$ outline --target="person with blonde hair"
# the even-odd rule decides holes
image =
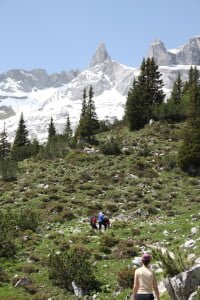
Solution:
[[[151,256],[149,253],[144,253],[141,259],[143,264],[140,268],[136,269],[134,276],[133,293],[133,299],[136,300],[155,300],[153,292],[155,292],[156,298],[158,300],[160,300],[159,291],[158,289],[156,277],[154,273],[150,268]]]

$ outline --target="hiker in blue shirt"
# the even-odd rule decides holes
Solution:
[[[105,216],[104,215],[102,212],[99,212],[98,219],[99,229],[100,231],[103,224]]]

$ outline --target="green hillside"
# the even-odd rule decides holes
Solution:
[[[16,181],[10,182],[0,181],[0,195],[1,211],[10,216],[10,221],[17,216],[21,223],[20,229],[16,228],[12,241],[15,246],[15,254],[0,258],[0,299],[47,299],[68,300],[77,299],[73,294],[55,284],[49,277],[48,261],[51,252],[62,253],[76,244],[81,248],[83,244],[89,251],[91,263],[101,287],[96,299],[123,299],[132,291],[126,287],[118,296],[116,292],[118,283],[126,276],[128,266],[132,266],[134,257],[140,256],[142,249],[150,250],[153,245],[177,252],[187,240],[195,239],[195,247],[185,248],[182,252],[200,257],[200,241],[199,237],[200,221],[200,177],[190,177],[179,169],[176,164],[177,150],[181,141],[181,130],[184,123],[174,124],[156,122],[139,131],[131,132],[120,124],[111,131],[99,134],[97,139],[101,142],[111,138],[115,138],[123,151],[118,155],[104,155],[100,151],[94,154],[88,154],[79,149],[66,149],[66,155],[64,159],[49,160],[39,160],[35,158],[25,160],[19,164],[19,171]],[[101,210],[111,219],[112,225],[108,231],[97,232],[91,229],[89,223],[90,216],[97,214]],[[17,279],[22,277],[30,278],[30,283],[26,288],[15,286]],[[198,229],[196,233],[190,233],[193,227]],[[158,277],[161,281],[164,275],[160,273]],[[163,294],[161,298],[167,300],[168,296]],[[8,229],[12,231],[13,227],[9,224]]]

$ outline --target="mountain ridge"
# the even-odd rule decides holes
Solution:
[[[133,81],[139,74],[139,69],[127,66],[119,63],[111,59],[104,43],[101,43],[93,56],[90,64],[88,68],[82,71],[76,70],[72,70],[68,72],[54,73],[49,75],[44,69],[36,69],[29,71],[16,69],[10,70],[0,75],[0,120],[0,130],[2,130],[5,122],[10,140],[13,140],[20,114],[23,112],[31,139],[36,138],[43,142],[47,139],[47,128],[52,115],[58,132],[62,132],[68,113],[74,130],[77,125],[81,109],[82,97],[83,89],[93,85],[94,94],[94,98],[97,114],[100,120],[104,119],[112,122],[116,119],[122,119],[127,95],[128,91],[132,85]],[[173,63],[173,59],[181,51],[188,51],[188,55],[191,61],[195,56],[199,64],[198,68],[200,69],[200,37],[191,38],[187,44],[176,49],[166,50],[164,43],[159,40],[154,41],[151,46],[149,52],[149,56],[154,57],[157,62],[162,62],[159,67],[164,83],[164,93],[169,96],[175,79],[180,71],[183,80],[187,80],[189,68],[191,64],[186,64],[178,65]],[[164,65],[163,62],[168,63],[168,65]]]

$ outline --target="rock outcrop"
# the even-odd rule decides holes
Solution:
[[[154,57],[156,61],[159,66],[181,65],[200,65],[200,37],[198,36],[190,39],[185,45],[175,49],[167,50],[165,47],[163,42],[159,40],[155,40],[150,47],[148,55],[150,57]]]
[[[200,285],[200,264],[193,267],[193,268],[189,270],[179,274],[171,278],[165,280],[165,285],[171,299],[174,300],[186,300],[190,299],[191,296],[192,298],[192,294],[195,293]]]
[[[106,60],[111,61],[111,60],[110,56],[109,56],[104,43],[101,43],[98,48],[92,59],[90,66],[91,67],[95,67],[93,66],[98,65],[105,62]]]
[[[68,72],[54,73],[50,75],[43,69],[35,69],[30,71],[17,69],[12,69],[5,73],[0,74],[0,87],[1,85],[0,91],[8,92],[13,93],[11,92],[16,92],[16,89],[27,93],[32,91],[32,89],[43,89],[51,87],[59,87],[70,82],[72,80],[80,73],[79,70],[72,70]],[[12,84],[15,83],[15,85]]]

